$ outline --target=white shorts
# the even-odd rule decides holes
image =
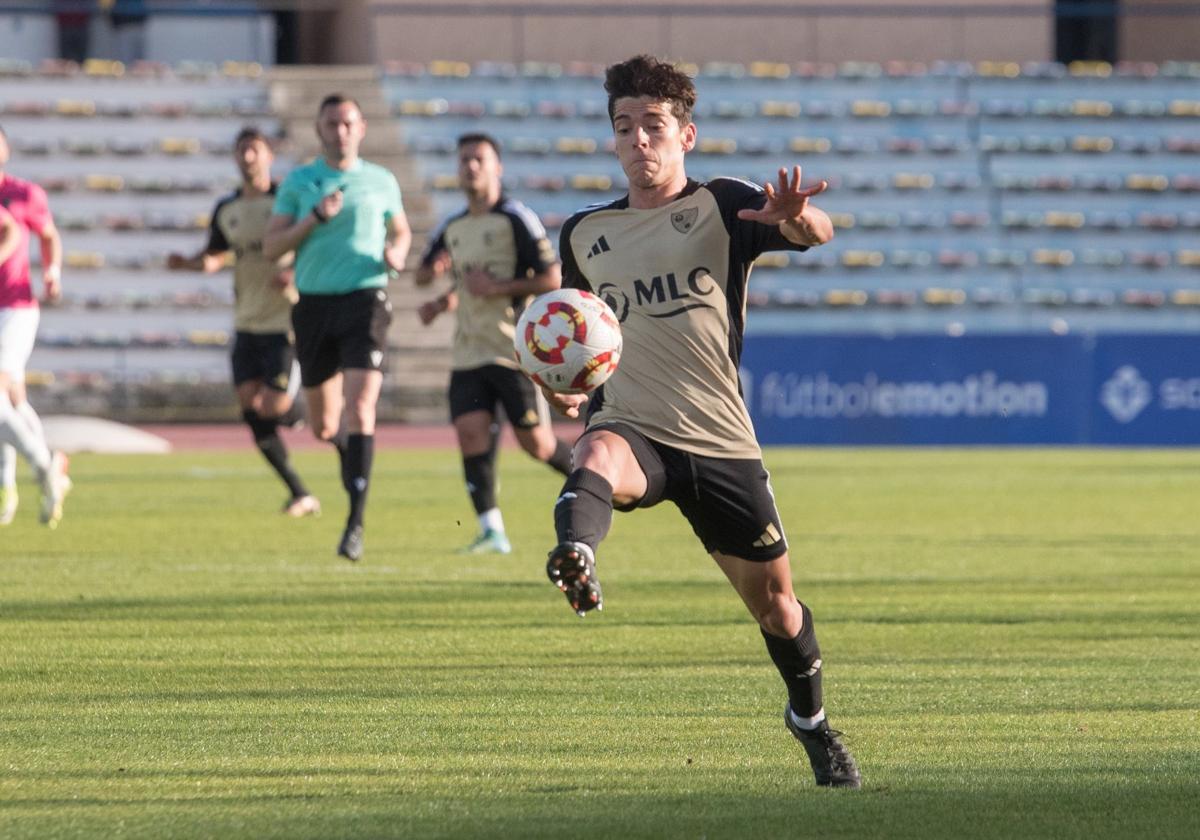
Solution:
[[[27,363],[32,353],[40,317],[39,307],[16,308],[0,309],[0,373],[7,373],[14,383],[24,382]]]

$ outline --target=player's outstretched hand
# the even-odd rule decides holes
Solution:
[[[793,167],[790,179],[786,168],[780,168],[778,175],[778,188],[768,181],[764,186],[767,198],[765,205],[759,210],[747,209],[739,210],[738,215],[740,219],[775,225],[785,222],[800,223],[801,218],[808,206],[809,199],[825,191],[828,187],[828,182],[823,180],[810,187],[801,188],[801,167],[797,165]]]

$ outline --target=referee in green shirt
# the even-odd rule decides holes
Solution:
[[[292,311],[296,348],[314,436],[333,444],[339,452],[343,484],[349,496],[349,516],[336,553],[350,560],[359,560],[363,551],[363,520],[373,456],[376,407],[382,383],[391,306],[386,291],[389,272],[403,270],[412,235],[402,206],[399,185],[391,172],[358,157],[367,126],[357,102],[343,94],[331,94],[321,102],[315,126],[323,154],[311,163],[293,170],[278,190],[264,242],[264,252],[269,260],[295,250],[295,283],[300,299]]]

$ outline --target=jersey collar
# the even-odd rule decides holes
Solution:
[[[686,181],[685,185],[677,197],[667,204],[660,207],[652,208],[652,210],[659,210],[673,203],[689,196],[696,192],[703,184],[689,177]],[[629,194],[627,193],[613,204],[614,209],[629,209]]]

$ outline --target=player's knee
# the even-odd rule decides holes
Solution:
[[[331,422],[329,418],[321,417],[312,418],[311,428],[313,436],[318,440],[325,442],[332,440],[337,434],[339,427],[337,422]]]
[[[765,632],[784,638],[791,638],[801,631],[803,621],[801,608],[793,593],[771,592],[758,602],[757,606],[751,608],[754,617]]]
[[[280,393],[276,393],[265,396],[262,400],[259,412],[264,416],[274,418],[278,418],[286,414],[291,407],[292,401],[288,395]]]
[[[374,399],[364,395],[359,395],[348,402],[347,407],[348,418],[352,426],[357,426],[361,428],[373,427],[375,422],[376,408]]]
[[[527,454],[540,461],[546,461],[554,454],[556,442],[552,439],[548,440],[536,434],[531,430],[525,430],[517,435],[520,445]]]
[[[617,460],[613,456],[611,449],[602,441],[585,440],[576,446],[574,466],[577,469],[587,469],[602,476],[612,484],[616,484]]]

